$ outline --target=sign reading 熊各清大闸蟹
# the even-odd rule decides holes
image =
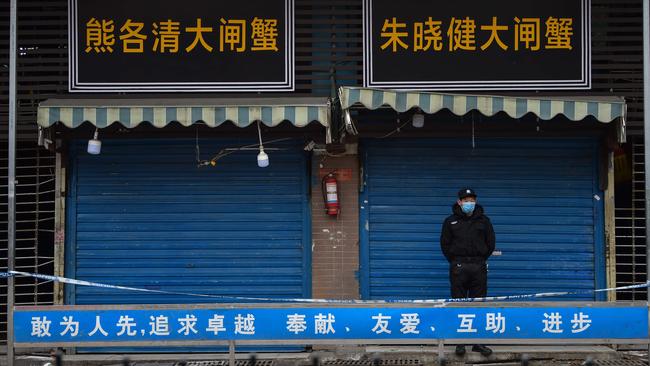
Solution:
[[[179,1],[163,0],[153,1],[101,0],[69,0],[70,38],[69,56],[70,62],[69,91],[90,92],[214,91],[290,91],[294,89],[294,31],[293,0],[200,1],[196,0]]]
[[[148,305],[17,307],[14,318],[15,343],[17,347],[45,345],[92,345],[105,346],[130,344],[139,345],[173,344],[195,344],[224,341],[287,341],[376,340],[383,342],[410,340],[415,342],[436,339],[533,339],[549,341],[567,339],[573,340],[604,339],[648,339],[648,310],[646,306],[624,306],[596,304],[547,304],[538,306],[533,304],[522,305],[462,306],[405,305],[385,306],[375,304],[350,306],[293,304],[253,305],[231,304],[227,306],[213,305]]]
[[[408,90],[524,90],[547,89],[589,89],[591,82],[590,18],[590,0],[557,0],[535,1],[503,0],[495,2],[478,0],[447,2],[416,0],[397,1],[389,0],[364,0],[364,86]]]

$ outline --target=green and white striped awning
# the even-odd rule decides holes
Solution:
[[[37,119],[39,126],[48,127],[60,123],[70,128],[76,128],[86,121],[100,128],[106,127],[117,122],[128,128],[133,128],[143,122],[147,122],[156,127],[164,127],[170,123],[177,122],[186,127],[199,122],[214,128],[227,121],[244,128],[258,120],[268,126],[275,126],[286,120],[296,126],[301,127],[315,121],[329,128],[330,114],[329,98],[315,98],[293,97],[290,98],[279,98],[221,99],[215,98],[181,99],[51,99],[43,102],[39,105]]]
[[[425,92],[410,92],[354,87],[341,87],[339,91],[342,108],[346,109],[356,105],[362,105],[369,109],[377,109],[385,105],[401,113],[416,107],[427,113],[432,114],[446,108],[456,115],[464,115],[473,110],[477,110],[484,115],[491,116],[503,111],[513,118],[519,118],[528,113],[532,113],[544,120],[549,120],[559,115],[563,115],[570,120],[578,121],[590,116],[605,124],[619,118],[623,126],[626,115],[626,104],[622,97],[522,97],[450,94]]]

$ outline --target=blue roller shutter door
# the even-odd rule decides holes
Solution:
[[[266,169],[256,167],[256,151],[238,152],[218,161],[216,167],[197,168],[194,140],[107,140],[100,156],[86,154],[82,143],[71,150],[70,194],[67,203],[68,223],[66,274],[73,278],[149,289],[217,295],[274,298],[310,297],[310,253],[304,249],[310,240],[307,170],[306,157],[298,144],[287,144],[282,151],[269,152],[272,164]],[[212,302],[219,300],[197,297],[118,291],[78,286],[67,291],[67,302],[77,304],[108,304]],[[250,142],[234,141],[225,142],[203,140],[200,145],[205,158],[214,156],[221,148],[242,146]]]
[[[468,140],[443,139],[437,140],[395,140],[365,141],[364,148],[365,185],[361,198],[361,285],[363,297],[373,299],[396,298],[449,298],[448,265],[440,250],[439,243],[441,223],[449,215],[459,187],[470,186],[478,192],[479,200],[492,220],[497,234],[497,250],[503,253],[489,260],[489,295],[509,295],[539,292],[591,289],[604,284],[602,195],[597,186],[596,143],[591,140],[481,140],[473,150]],[[583,294],[558,298],[568,300],[593,300],[595,295]]]

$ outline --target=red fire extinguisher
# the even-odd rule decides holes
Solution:
[[[322,188],[325,206],[325,210],[327,215],[334,216],[338,216],[340,212],[340,205],[338,197],[338,183],[334,172],[330,172],[322,178]]]

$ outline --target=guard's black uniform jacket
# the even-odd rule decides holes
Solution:
[[[458,204],[453,204],[453,214],[446,219],[443,224],[440,242],[442,251],[450,264],[451,295],[455,298],[478,297],[483,297],[487,295],[487,268],[486,261],[495,249],[495,235],[493,227],[489,219],[484,213],[482,206],[477,204],[472,216],[465,215]]]
[[[495,248],[495,235],[493,227],[489,219],[484,213],[483,207],[477,204],[473,213],[470,217],[464,214],[458,204],[454,204],[452,209],[453,214],[446,219],[443,224],[440,242],[443,253],[450,263],[454,262],[462,257],[466,258],[473,257],[483,258],[484,261],[491,255]]]

